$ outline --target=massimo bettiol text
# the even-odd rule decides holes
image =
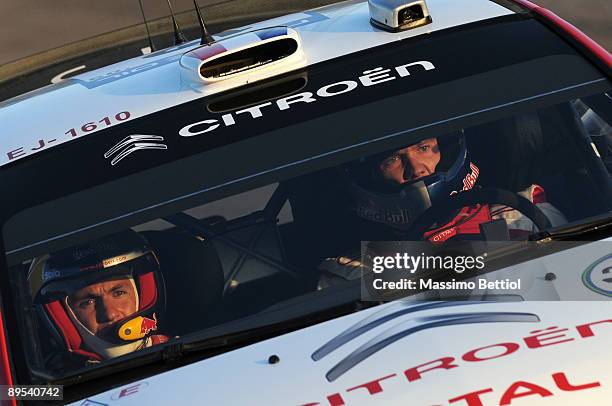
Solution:
[[[392,299],[388,296],[403,296],[419,294],[423,292],[451,294],[460,297],[477,294],[510,293],[521,290],[521,279],[505,275],[493,275],[487,272],[487,261],[488,253],[468,245],[459,249],[454,247],[418,249],[424,247],[418,243],[388,243],[381,249],[372,250],[367,247],[362,252],[362,257],[363,295],[365,300]]]

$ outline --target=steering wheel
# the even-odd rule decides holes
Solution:
[[[415,219],[412,226],[405,236],[405,240],[418,241],[424,239],[424,234],[440,219],[448,218],[452,214],[458,211],[462,208],[479,204],[487,204],[491,205],[495,204],[504,205],[517,210],[522,213],[528,218],[541,230],[552,227],[551,223],[544,213],[533,203],[526,198],[508,190],[491,188],[484,188],[480,189],[473,189],[461,192],[453,195],[443,203],[432,206]]]

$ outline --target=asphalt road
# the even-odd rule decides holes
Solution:
[[[138,0],[55,0],[51,1],[35,0],[0,0],[0,14],[2,21],[0,25],[0,65],[18,59],[72,42],[143,22]],[[574,24],[609,50],[612,50],[612,0],[534,0],[540,4],[547,7]],[[166,0],[143,0],[145,13],[149,20],[169,15]],[[192,0],[171,0],[176,13],[194,9]],[[223,0],[198,0],[202,8],[224,2]],[[234,1],[236,13],[241,11],[240,1]],[[275,0],[286,3],[288,0]],[[291,0],[295,4],[300,0]]]

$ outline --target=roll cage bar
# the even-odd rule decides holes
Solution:
[[[216,216],[205,218],[201,220],[183,212],[162,218],[166,221],[187,231],[197,238],[207,239],[218,242],[239,250],[240,254],[233,263],[224,283],[223,296],[231,294],[235,287],[232,283],[241,271],[246,260],[250,257],[255,258],[278,270],[286,273],[297,279],[299,272],[288,264],[286,260],[286,254],[283,248],[278,228],[276,224],[278,215],[288,199],[284,184],[279,184],[271,196],[263,209],[232,220],[226,220],[222,217]],[[271,224],[275,225],[275,235],[282,254],[282,262],[267,255],[256,251],[255,247],[262,238],[266,227]],[[254,225],[255,223],[259,226],[256,232],[244,243],[225,235],[227,232]]]

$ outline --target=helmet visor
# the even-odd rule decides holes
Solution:
[[[371,192],[386,194],[394,194],[411,184],[422,182],[429,184],[441,177],[445,177],[457,171],[465,159],[466,151],[461,131],[445,135],[422,140],[416,143],[393,149],[355,161],[345,166],[345,174],[356,184],[360,187]]]
[[[134,252],[106,260],[99,263],[81,267],[57,269],[51,268],[45,268],[43,277],[45,280],[43,285],[34,299],[34,303],[42,304],[64,299],[73,296],[80,291],[90,286],[107,281],[129,279],[137,281],[139,279],[135,276],[158,269],[158,263],[154,253],[150,252]]]

